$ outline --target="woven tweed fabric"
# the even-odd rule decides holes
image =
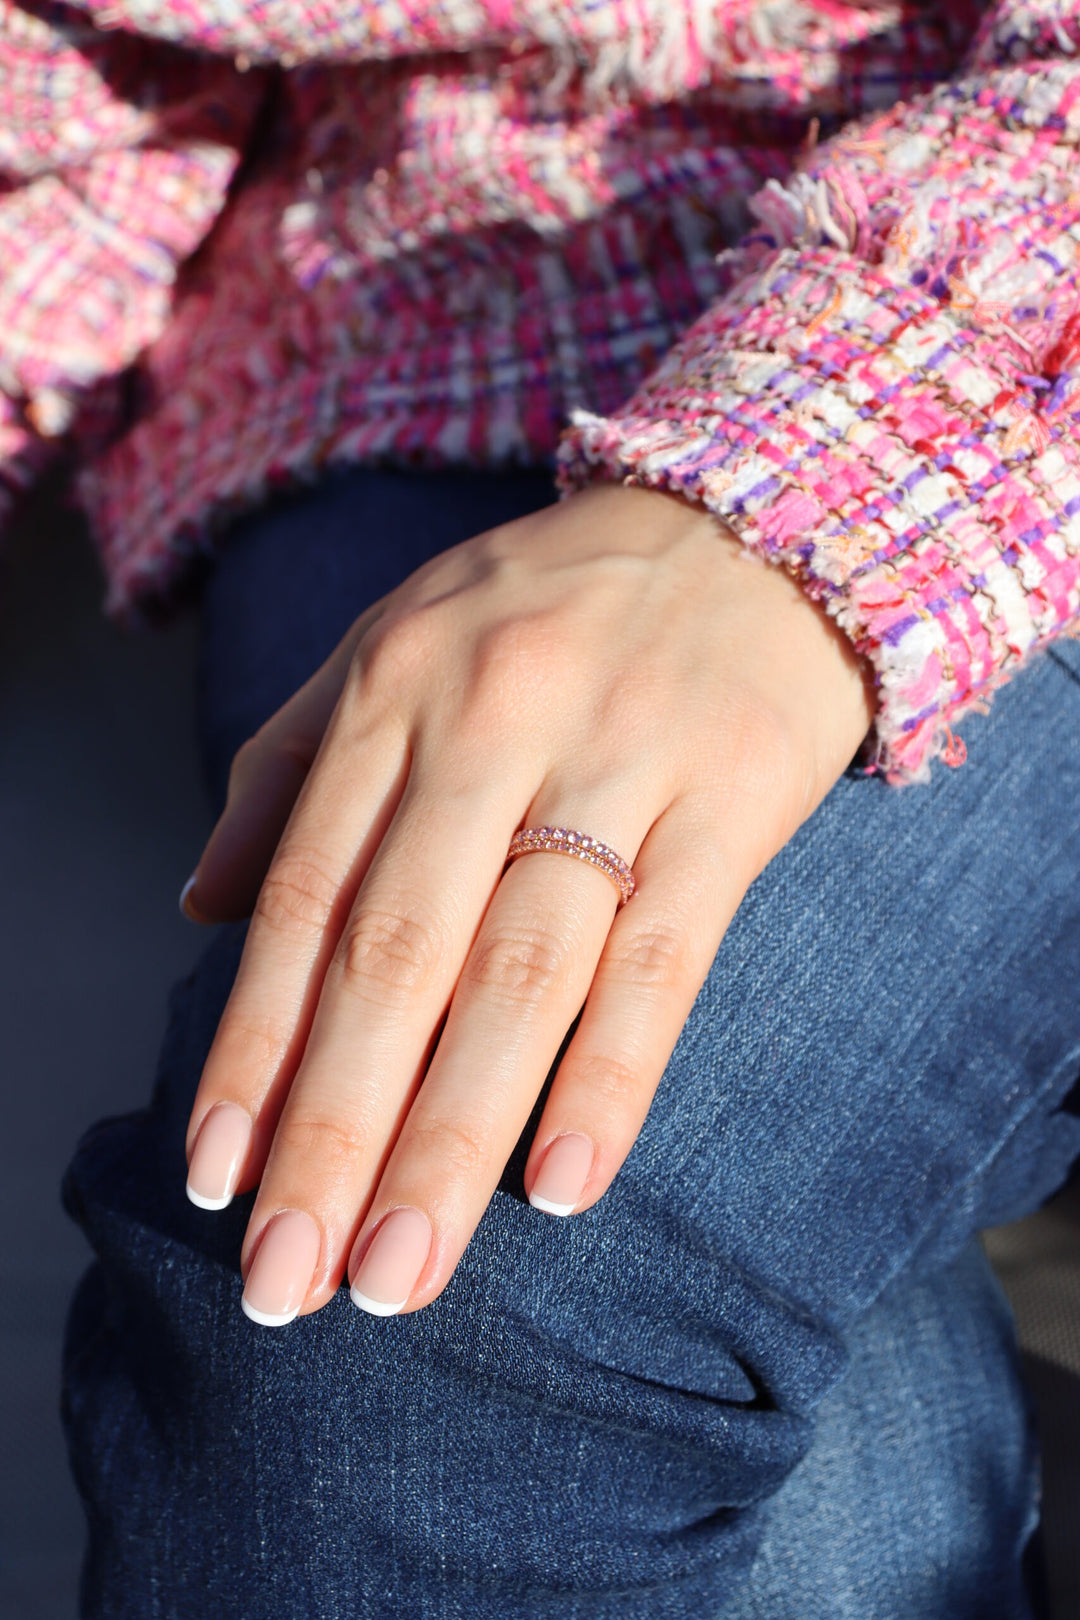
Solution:
[[[490,464],[558,459],[566,490],[600,476],[663,485],[700,500],[816,595],[875,667],[879,696],[871,765],[895,783],[924,780],[931,758],[962,756],[951,727],[1037,649],[1080,622],[1080,387],[1080,178],[1080,0],[361,0],[330,8],[309,0],[0,0],[0,485],[18,491],[61,445],[82,457],[79,485],[110,578],[109,610],[123,617],[167,599],[191,556],[212,547],[225,518],[281,484],[342,460]]]

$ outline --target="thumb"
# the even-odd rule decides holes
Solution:
[[[207,924],[241,919],[249,916],[279,841],[316,754],[343,687],[357,643],[384,610],[385,597],[363,613],[316,673],[236,752],[230,771],[226,804],[180,897],[180,908],[191,921]]]

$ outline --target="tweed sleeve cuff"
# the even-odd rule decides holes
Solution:
[[[1038,376],[1028,349],[1005,330],[986,330],[968,309],[840,250],[779,250],[697,321],[629,401],[610,417],[576,412],[559,448],[559,485],[567,492],[603,477],[670,489],[702,503],[753,548],[789,570],[832,616],[874,668],[879,707],[864,757],[892,784],[927,781],[932,758],[959,765],[966,752],[951,723],[986,700],[1037,647],[1060,633],[1076,633],[1080,619],[1080,386],[1049,357]]]

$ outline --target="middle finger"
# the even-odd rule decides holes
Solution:
[[[499,886],[461,976],[440,1044],[419,1094],[398,1137],[350,1261],[353,1302],[375,1315],[387,1315],[429,1304],[447,1283],[492,1197],[570,1026],[588,996],[619,897],[609,877],[554,852],[541,851],[511,867]],[[618,847],[635,854],[644,831],[613,820],[614,804],[590,806],[569,825],[583,829],[620,827]],[[546,817],[546,823],[566,826],[567,818]],[[633,798],[618,794],[623,809]]]

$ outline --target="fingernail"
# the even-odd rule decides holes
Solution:
[[[321,1247],[320,1230],[312,1216],[300,1210],[286,1210],[275,1216],[264,1233],[248,1275],[241,1302],[245,1314],[256,1323],[269,1327],[284,1326],[295,1318],[312,1282]]]
[[[528,1200],[534,1207],[558,1216],[567,1216],[572,1213],[583,1192],[594,1157],[594,1145],[588,1137],[579,1133],[567,1133],[553,1140],[543,1157]]]
[[[183,916],[194,923],[205,925],[211,920],[198,910],[191,898],[197,875],[193,873],[183,886],[179,898],[179,908]]]
[[[416,1207],[400,1207],[391,1211],[378,1226],[352,1282],[351,1298],[359,1308],[379,1316],[395,1315],[405,1305],[427,1259],[432,1241],[432,1230],[428,1218]]]
[[[211,1108],[203,1122],[196,1138],[188,1171],[186,1191],[190,1201],[202,1209],[217,1210],[225,1208],[232,1200],[252,1135],[252,1121],[246,1110],[233,1103],[220,1103]]]

